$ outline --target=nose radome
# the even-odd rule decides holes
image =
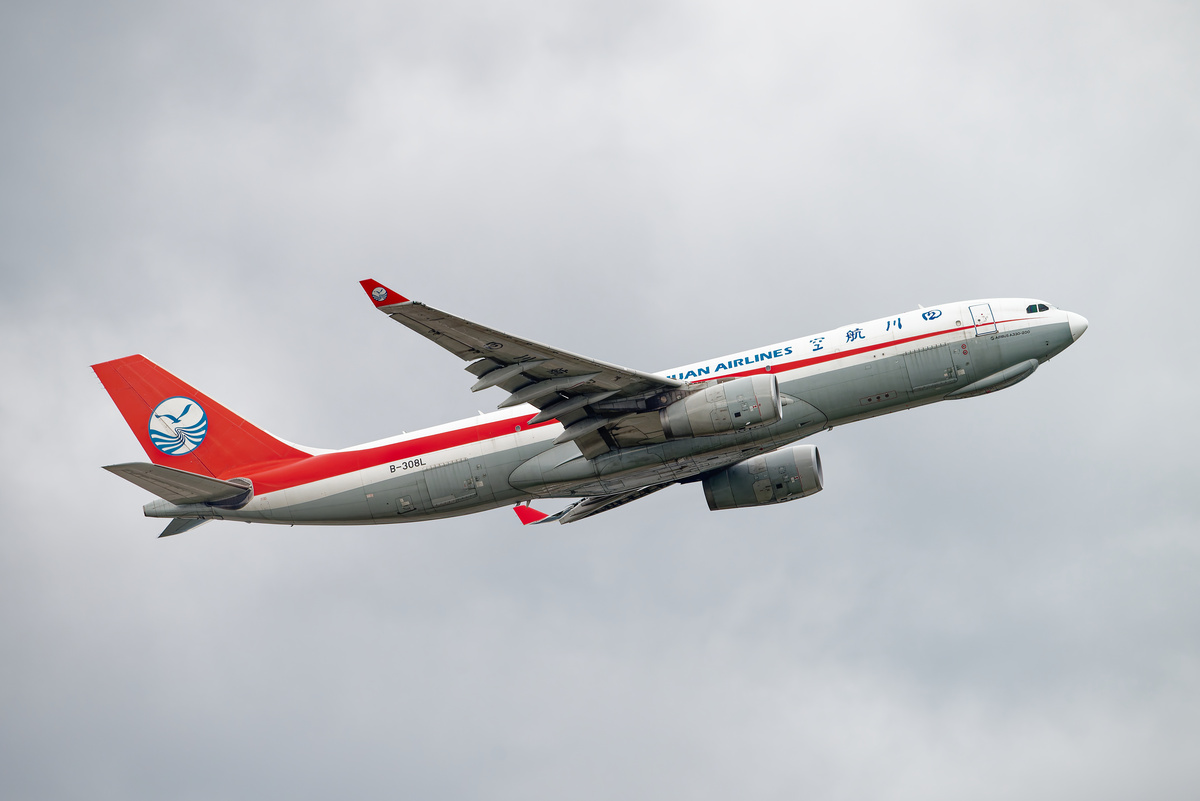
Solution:
[[[1077,341],[1088,328],[1088,321],[1083,316],[1073,312],[1067,312],[1068,321],[1073,341]]]

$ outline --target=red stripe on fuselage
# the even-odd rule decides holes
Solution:
[[[555,420],[532,425],[525,424],[530,416],[519,416],[504,420],[470,425],[457,429],[373,447],[320,454],[263,471],[243,476],[252,479],[256,493],[272,492],[350,473],[385,464],[515,433],[518,429],[528,430],[554,424]]]
[[[260,472],[238,474],[253,480],[255,492],[260,494],[277,491],[451,448],[497,438],[515,433],[519,425],[522,431],[557,424],[554,420],[532,425],[526,425],[527,415],[481,424],[470,424],[465,427],[379,446],[320,454],[280,465]],[[771,372],[788,371],[975,328],[973,324],[894,340],[887,343],[828,353],[771,366]],[[699,379],[695,382],[746,376],[769,372],[765,365],[758,368]],[[1025,320],[997,321],[997,325]]]
[[[790,371],[844,358],[906,344],[924,339],[946,335],[972,329],[977,326],[972,324],[893,340],[889,342],[840,351],[834,351],[817,356],[781,363],[767,363],[763,366],[737,372],[728,372],[713,376],[707,376],[691,379],[692,384],[726,378],[741,377],[771,372]],[[1013,320],[995,321],[996,325],[1026,321],[1030,318],[1022,318]]]
[[[770,372],[790,371],[874,351],[905,344],[923,339],[944,335],[973,328],[973,325],[954,328],[890,341],[884,344],[878,344],[840,351],[831,351],[817,356],[781,363],[769,363],[754,369],[723,373],[719,375],[693,379],[693,383],[708,381],[724,378],[742,377]]]

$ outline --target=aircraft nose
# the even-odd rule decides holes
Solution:
[[[1066,312],[1073,341],[1077,341],[1088,328],[1088,321],[1083,316],[1073,312]]]

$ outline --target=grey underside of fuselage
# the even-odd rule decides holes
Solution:
[[[932,403],[1002,369],[1030,359],[1045,361],[1073,342],[1067,324],[1048,324],[998,337],[964,334],[961,338],[905,353],[884,355],[838,369],[780,374],[780,391],[792,400],[783,407],[783,418],[770,425],[731,434],[659,442],[615,450],[587,461],[572,442],[552,447],[553,434],[506,450],[485,453],[482,446],[472,455],[439,465],[435,457],[425,469],[402,472],[374,483],[304,501],[271,504],[267,495],[259,508],[230,511],[196,508],[204,517],[284,524],[365,524],[407,522],[457,516],[537,498],[593,496],[624,492],[645,486],[687,480],[792,443],[835,426]]]

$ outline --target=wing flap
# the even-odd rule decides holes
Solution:
[[[605,430],[627,415],[651,411],[677,396],[685,382],[603,362],[502,332],[410,300],[370,279],[360,282],[378,310],[469,363],[465,369],[477,378],[471,391],[498,386],[510,394],[498,405],[499,409],[529,403],[543,411],[536,420],[559,419],[565,426],[575,422],[572,439]],[[609,450],[610,437],[587,437],[592,457]]]
[[[127,463],[103,467],[109,471],[173,504],[179,505],[221,501],[230,499],[246,493],[249,488],[245,485],[231,482],[168,467],[146,463]]]

